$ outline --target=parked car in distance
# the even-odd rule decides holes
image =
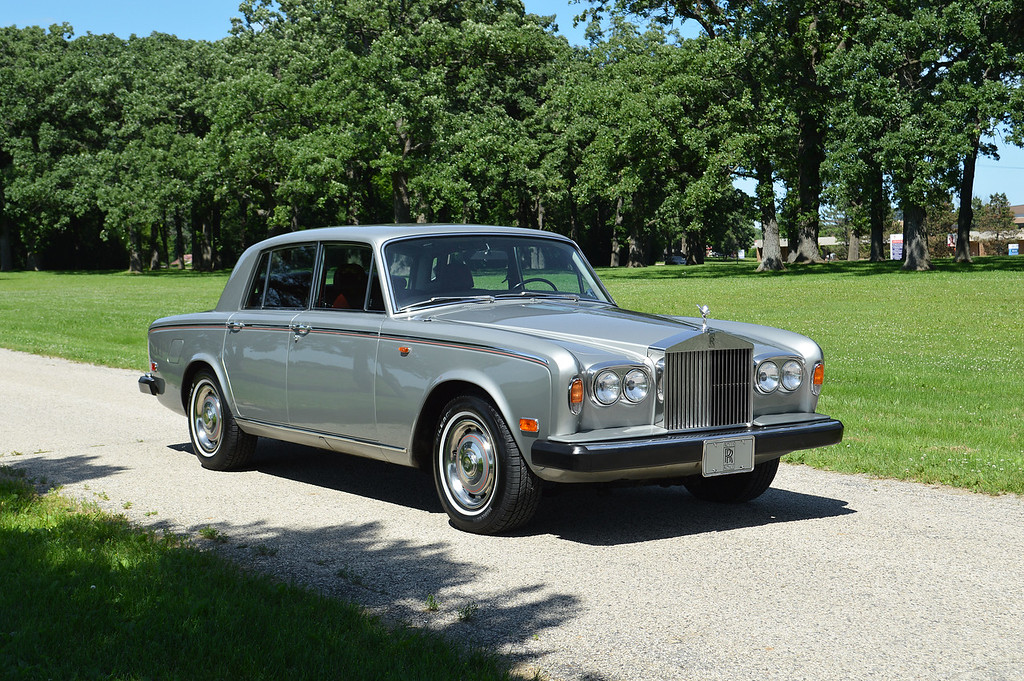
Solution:
[[[638,481],[681,484],[700,499],[727,502],[749,501],[768,489],[785,452],[840,442],[843,423],[815,412],[825,372],[821,348],[805,336],[768,327],[709,319],[707,307],[700,307],[701,318],[658,316],[619,309],[573,241],[551,233],[524,229],[457,225],[423,226],[332,227],[291,233],[257,243],[242,254],[214,310],[157,319],[148,332],[150,371],[139,379],[140,390],[186,416],[192,447],[204,468],[224,470],[246,466],[259,436],[425,469],[432,474],[438,495],[453,525],[466,531],[490,534],[510,530],[529,521],[538,508],[543,483]]]

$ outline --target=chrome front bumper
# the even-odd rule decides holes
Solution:
[[[842,442],[844,427],[840,421],[826,417],[812,421],[722,430],[667,434],[661,436],[586,442],[561,442],[549,440],[538,440],[531,446],[531,459],[534,466],[577,474],[599,474],[596,478],[607,479],[609,473],[621,472],[624,478],[643,478],[642,470],[662,471],[701,464],[705,441],[727,438],[753,437],[756,462],[760,463],[796,450],[827,446]],[[558,478],[549,474],[541,477]],[[580,475],[571,475],[575,480]]]

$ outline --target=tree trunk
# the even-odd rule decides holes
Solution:
[[[178,263],[178,268],[181,270],[185,269],[185,263],[183,225],[183,221],[180,210],[175,210],[175,258]]]
[[[903,270],[912,271],[924,271],[932,269],[930,261],[925,224],[925,211],[924,207],[915,203],[904,202],[903,206],[904,222],[904,242],[903,246],[904,260]]]
[[[885,202],[882,170],[880,165],[876,164],[872,167],[872,172],[868,195],[869,219],[871,233],[870,262],[882,262],[886,261],[884,242],[884,228],[886,217],[889,211],[889,207]]]
[[[402,172],[393,172],[392,177],[393,205],[393,219],[396,224],[407,224],[411,222],[411,204],[408,189],[408,183],[406,174]]]
[[[169,268],[170,258],[170,253],[168,245],[168,223],[166,211],[163,211],[163,218],[159,228],[159,232],[162,251],[162,261],[167,263]]]
[[[975,171],[980,140],[980,133],[975,131],[971,139],[972,144],[963,164],[963,171],[960,189],[960,203],[957,226],[957,237],[954,256],[954,261],[961,263],[973,263],[970,252],[970,232],[973,221],[973,194]]]
[[[695,265],[704,264],[706,253],[706,242],[704,236],[703,231],[689,231],[686,235],[686,265]]]
[[[12,271],[14,267],[13,258],[13,251],[11,243],[11,232],[10,223],[7,217],[6,211],[4,181],[3,172],[5,165],[9,164],[8,160],[11,157],[4,152],[0,150],[0,271]]]
[[[4,213],[0,210],[0,270],[5,272],[14,270],[13,251],[11,244],[11,234],[10,225]]]
[[[567,189],[566,194],[569,205],[570,237],[573,241],[579,243],[580,235],[580,223],[578,207],[574,191],[576,184],[576,176],[572,164],[569,164],[567,182]]]
[[[395,224],[407,224],[411,222],[411,199],[408,189],[408,177],[405,164],[407,158],[417,147],[405,130],[406,122],[404,118],[400,118],[394,122],[398,144],[401,154],[401,170],[392,171],[393,215]]]
[[[796,234],[796,244],[790,243],[789,261],[797,263],[808,262],[824,262],[819,250],[818,241],[820,225],[820,206],[821,184],[820,172],[823,156],[823,145],[824,139],[819,120],[806,111],[800,114],[798,153],[798,208]]]
[[[137,226],[133,225],[129,227],[129,271],[132,273],[140,273],[143,271],[142,262],[142,250],[141,235]]]
[[[756,167],[757,181],[756,195],[759,205],[761,217],[763,243],[760,263],[757,272],[770,271],[781,271],[785,269],[782,255],[773,181],[773,175],[770,161],[763,159],[758,162]]]
[[[149,259],[149,264],[148,269],[151,271],[156,270],[160,268],[160,254],[158,236],[158,227],[155,225],[151,225],[150,232]]]
[[[222,268],[222,247],[221,232],[222,214],[220,202],[214,204],[211,210],[210,225],[210,262],[211,270]]]
[[[194,271],[212,271],[212,251],[210,239],[209,215],[204,215],[201,219],[198,209],[194,209],[192,213],[192,263]]]
[[[646,266],[645,250],[643,240],[638,226],[634,224],[630,228],[628,244],[628,267],[633,268],[642,267]]]
[[[847,231],[847,244],[848,248],[847,259],[849,261],[860,261],[860,235],[850,226]]]
[[[620,245],[618,237],[620,228],[623,223],[623,217],[622,213],[623,201],[620,196],[616,203],[613,231],[612,233],[611,252],[609,262],[610,267],[617,267],[621,265],[620,249]]]

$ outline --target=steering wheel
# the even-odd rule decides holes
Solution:
[[[540,277],[536,277],[521,281],[520,287],[525,290],[526,285],[531,283],[538,282],[545,284],[550,287],[554,291],[558,291],[557,286],[552,282],[544,278]]]

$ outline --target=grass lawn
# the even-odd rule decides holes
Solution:
[[[133,529],[125,521],[53,494],[41,496],[14,470],[0,465],[0,667],[3,678],[388,679],[508,679],[507,667],[499,658],[455,648],[435,636],[416,631],[389,630],[351,606],[241,570],[183,540]],[[841,263],[791,268],[785,275],[755,274],[752,262],[600,270],[620,306],[644,311],[694,316],[697,304],[709,304],[712,316],[779,326],[807,334],[823,345],[827,378],[819,410],[845,421],[845,441],[839,446],[791,454],[788,459],[824,468],[959,486],[989,493],[1024,493],[1024,388],[1023,258],[987,258],[966,269],[942,260],[932,273],[902,273],[897,264]],[[146,365],[146,328],[155,317],[213,308],[228,276],[169,272],[139,276],[116,273],[0,273],[0,347],[142,371]]]
[[[55,494],[39,495],[17,470],[0,465],[0,568],[4,577],[0,597],[0,676],[4,679],[177,679],[360,680],[491,680],[511,678],[506,664],[495,655],[457,648],[439,636],[412,629],[389,629],[351,605],[253,573],[247,573],[211,552],[197,550],[178,537],[139,531],[125,521]]]
[[[150,275],[131,275],[126,273],[0,272],[0,347],[101,365],[144,370],[147,365],[146,330],[153,319],[174,314],[212,309],[216,305],[229,273],[197,274],[189,272],[168,271]]]
[[[713,262],[693,267],[604,268],[598,271],[621,306],[642,311],[695,316],[697,303],[710,305],[711,316],[778,326],[807,334],[822,345],[826,359],[826,382],[819,409],[845,422],[846,433],[843,445],[791,454],[789,460],[837,470],[947,484],[990,493],[1024,493],[1024,387],[1024,257],[988,257],[967,268],[940,259],[934,272],[902,273],[898,263],[838,263],[790,267],[785,274],[756,274],[752,262]],[[118,367],[144,369],[147,363],[145,332],[153,318],[214,307],[228,274],[150,273],[0,273],[0,347]]]
[[[792,267],[784,274],[756,274],[749,263],[711,263],[696,267],[664,266],[634,270],[604,269],[599,272],[620,305],[646,311],[695,316],[697,303],[710,305],[711,316],[782,327],[809,335],[824,348],[827,376],[818,409],[845,422],[845,441],[839,446],[795,453],[786,459],[836,470],[950,485],[991,493],[1012,492],[1024,495],[1024,262],[1024,257],[989,257],[965,268],[941,259],[932,272],[902,273],[899,263],[840,263]]]

